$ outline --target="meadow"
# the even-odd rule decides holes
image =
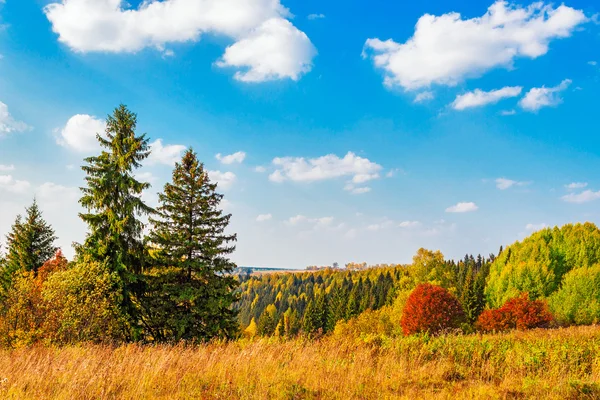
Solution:
[[[398,398],[457,399],[483,398],[498,399],[542,398],[547,399],[600,399],[600,325],[547,330],[514,331],[509,333],[490,335],[470,335],[418,336],[391,338],[380,336],[347,337],[327,336],[317,340],[265,338],[217,343],[199,346],[171,345],[146,346],[135,344],[117,346],[80,345],[69,347],[36,346],[0,351],[0,397],[7,399],[361,399],[394,399]]]

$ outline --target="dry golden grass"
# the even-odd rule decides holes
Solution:
[[[600,327],[584,327],[547,331],[516,332],[504,335],[386,338],[341,339],[333,337],[312,342],[299,339],[287,341],[271,340],[244,341],[195,347],[173,346],[143,346],[133,345],[118,347],[89,346],[58,348],[39,347],[0,351],[0,397],[10,399],[384,399],[408,398],[447,399],[465,398],[516,399],[521,398],[600,399]]]

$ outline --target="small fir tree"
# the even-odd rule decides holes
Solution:
[[[35,198],[32,205],[26,209],[25,219],[18,215],[12,227],[11,231],[7,236],[8,253],[2,267],[2,284],[4,291],[8,290],[11,284],[14,273],[18,271],[27,272],[31,272],[35,275],[40,267],[48,260],[52,258],[57,249],[54,245],[56,238],[54,231],[50,225],[44,219]]]

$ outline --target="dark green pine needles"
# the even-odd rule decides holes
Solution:
[[[149,287],[146,299],[141,303],[145,305],[144,326],[151,332],[152,340],[161,341],[175,341],[180,340],[203,341],[218,337],[230,337],[237,334],[238,324],[235,311],[231,307],[236,298],[234,291],[238,283],[231,273],[237,267],[228,257],[235,249],[236,235],[225,232],[232,215],[223,213],[219,205],[224,195],[216,193],[217,184],[210,181],[207,171],[190,148],[173,170],[172,181],[164,186],[164,193],[159,194],[160,204],[157,217],[150,219],[153,228],[148,238],[155,265],[146,277]]]
[[[80,252],[94,260],[106,264],[110,271],[117,273],[121,281],[123,295],[122,308],[134,327],[138,322],[133,296],[143,290],[138,276],[142,271],[144,252],[142,236],[144,224],[139,219],[141,215],[150,214],[153,210],[141,201],[141,193],[151,185],[135,179],[133,173],[149,155],[148,140],[144,134],[136,135],[137,116],[122,105],[114,110],[113,116],[107,116],[105,135],[97,134],[97,138],[103,149],[100,155],[84,159],[87,164],[81,168],[87,173],[86,182],[88,186],[81,189],[83,193],[80,203],[88,212],[79,215],[89,226],[89,232],[84,245],[79,248]]]
[[[50,225],[45,221],[35,199],[32,205],[26,209],[26,215],[24,221],[21,216],[17,216],[16,220],[12,227],[11,231],[7,236],[7,255],[2,270],[2,285],[5,290],[11,285],[13,274],[18,271],[31,271],[35,272],[48,260],[53,257],[57,249],[54,245],[56,238],[54,231]]]

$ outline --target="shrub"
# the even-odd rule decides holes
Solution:
[[[565,324],[588,325],[600,322],[600,263],[592,267],[575,269],[566,274],[559,290],[550,297],[549,302],[551,310],[559,321]]]
[[[42,292],[43,300],[47,307],[44,326],[46,339],[50,342],[60,344],[70,344],[82,342],[107,343],[121,342],[127,338],[130,328],[127,324],[127,320],[119,306],[122,300],[123,293],[119,290],[121,286],[118,275],[110,271],[107,262],[100,263],[84,257],[68,269],[51,274],[45,283]]]
[[[523,330],[537,328],[547,327],[552,323],[554,319],[548,308],[547,302],[540,300],[530,300],[528,293],[523,293],[518,297],[508,300],[501,308],[497,309],[485,310],[478,319],[477,324],[477,329],[483,332],[499,332],[514,329]]]
[[[464,321],[464,312],[457,298],[445,289],[441,287],[425,283],[418,285],[408,298],[404,308],[401,323],[404,334],[407,335],[424,332],[434,334],[455,328],[459,328]]]

